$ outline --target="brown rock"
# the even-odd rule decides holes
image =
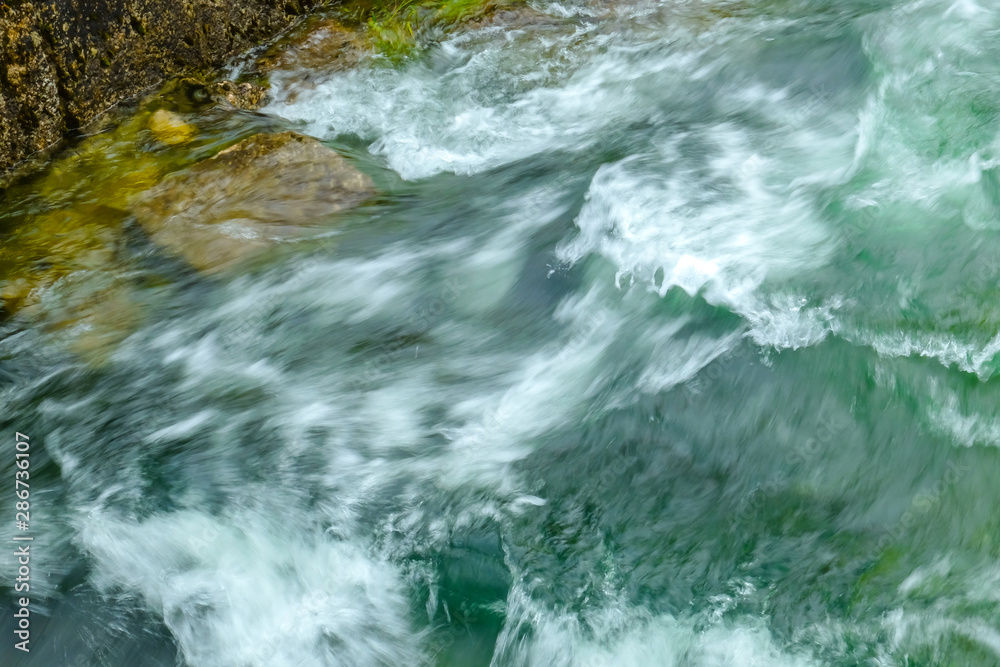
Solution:
[[[296,236],[330,215],[361,203],[374,192],[373,181],[337,153],[313,139],[290,132],[255,135],[184,171],[171,176],[135,200],[132,209],[145,230],[155,242],[200,270],[208,272],[223,270],[251,257],[280,240]]]
[[[552,26],[564,24],[566,21],[541,12],[527,5],[513,5],[511,6],[495,7],[483,14],[469,20],[464,21],[459,24],[458,28],[464,30],[472,30],[490,27],[500,27],[510,30],[515,30],[533,26]]]
[[[258,72],[265,75],[277,73],[304,76],[309,72],[320,72],[325,73],[350,68],[357,64],[368,50],[364,37],[359,31],[350,29],[335,19],[323,18],[308,22],[288,36],[280,40],[256,62]]]
[[[209,83],[194,77],[172,78],[153,96],[166,104],[188,112],[200,111],[213,104],[220,104],[226,106],[255,111],[266,103],[268,96],[267,88],[255,83],[247,82],[239,83],[229,80],[214,81]]]
[[[225,102],[234,107],[249,110],[255,110],[260,108],[266,103],[268,96],[267,90],[262,86],[248,82],[238,84],[228,80],[206,85],[207,90],[214,99]]]
[[[56,67],[43,48],[39,48],[39,37],[33,11],[16,11],[3,2],[0,10],[0,111],[0,170],[31,153],[42,149],[59,139],[63,129],[63,105],[58,93]],[[33,5],[21,5],[31,9]]]
[[[100,0],[0,2],[0,124],[0,171],[60,139],[65,131],[77,129],[104,111],[167,78],[186,71],[206,71],[220,67],[227,58],[256,45],[283,29],[298,15],[326,0],[292,0],[280,3],[263,0]]]
[[[46,314],[48,329],[58,331],[70,350],[79,355],[92,366],[99,367],[106,363],[117,346],[141,325],[147,313],[145,304],[140,301],[124,279],[115,279],[111,284],[97,289],[83,285],[65,286],[66,295],[55,311]]]

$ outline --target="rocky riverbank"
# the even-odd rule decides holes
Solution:
[[[123,71],[167,77],[166,84],[136,93],[125,81],[105,81],[104,97],[76,100],[85,83],[82,77],[72,96],[63,91],[57,74],[50,81],[58,101],[45,98],[45,85],[27,86],[27,80],[45,68],[8,66],[21,74],[17,84],[0,88],[0,105],[20,105],[0,131],[0,165],[5,166],[59,138],[72,126],[81,126],[77,137],[53,151],[43,151],[8,174],[0,216],[5,252],[0,259],[0,321],[15,316],[64,337],[68,345],[97,362],[145,318],[150,292],[188,281],[215,280],[274,260],[285,249],[327,247],[326,230],[342,224],[350,210],[377,198],[377,186],[370,175],[380,170],[344,145],[334,147],[298,133],[295,127],[271,114],[258,112],[273,93],[287,99],[343,69],[392,66],[397,59],[415,57],[436,40],[458,31],[553,22],[552,18],[526,7],[450,0],[411,7],[392,15],[350,5],[314,13],[265,46],[235,61],[234,81],[222,79],[221,68],[207,69],[216,53],[201,52],[183,75],[172,75],[171,67],[183,68],[177,57],[159,69],[121,66]],[[18,52],[38,65],[57,61],[51,44],[44,42]],[[46,10],[24,4],[17,9],[37,15]],[[99,99],[115,108],[102,114]]]
[[[262,0],[182,0],[76,0],[37,2],[17,2],[0,6],[0,122],[0,173],[73,132],[116,104],[180,73],[213,71],[231,56],[258,45],[286,27],[300,14],[320,4],[324,0],[291,0],[279,3]]]

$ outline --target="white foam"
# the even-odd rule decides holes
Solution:
[[[469,397],[456,403],[449,411],[451,419],[461,425],[444,432],[451,443],[442,483],[450,485],[475,481],[500,488],[508,487],[513,480],[505,466],[525,457],[535,449],[534,439],[579,417],[602,382],[601,355],[613,341],[619,320],[600,307],[598,289],[583,297],[567,299],[557,311],[556,318],[567,325],[568,337],[522,359],[503,381],[503,389]]]
[[[711,362],[721,357],[735,348],[742,337],[742,331],[738,331],[715,338],[704,336],[694,336],[686,339],[675,335],[688,323],[687,318],[680,318],[667,326],[648,327],[643,338],[643,343],[653,345],[649,351],[649,360],[637,382],[637,387],[640,391],[648,393],[657,393],[689,381]]]
[[[906,332],[876,333],[868,331],[852,332],[840,331],[841,335],[853,342],[870,346],[883,356],[890,357],[905,357],[914,355],[936,359],[946,366],[954,365],[961,370],[978,375],[981,379],[985,380],[992,376],[995,370],[993,360],[1000,351],[1000,333],[982,344],[964,341],[952,335],[927,332],[917,335]]]
[[[806,106],[782,86],[730,82],[723,74],[757,36],[755,27],[722,20],[699,37],[676,27],[621,25],[622,18],[657,17],[663,3],[610,8],[552,5],[552,14],[613,18],[616,24],[553,28],[524,43],[495,29],[452,39],[426,59],[400,67],[359,69],[335,75],[312,91],[279,90],[268,111],[299,122],[320,137],[355,133],[400,176],[416,180],[447,172],[469,175],[552,153],[592,180],[576,228],[557,248],[560,261],[590,264],[579,289],[554,310],[559,332],[521,344],[487,321],[522,275],[529,236],[565,213],[563,183],[546,184],[511,198],[495,229],[476,238],[390,246],[369,257],[319,259],[297,264],[284,275],[257,275],[221,288],[225,302],[196,325],[184,318],[137,334],[115,353],[121,363],[159,363],[181,375],[182,415],[151,428],[142,445],[154,448],[191,438],[230,505],[214,514],[198,503],[205,489],[192,490],[183,507],[151,516],[112,513],[112,500],[131,508],[147,491],[134,460],[110,484],[55,432],[52,451],[81,502],[75,520],[98,586],[142,597],[166,622],[190,665],[331,665],[419,664],[424,636],[409,625],[409,581],[390,557],[446,540],[453,526],[545,510],[545,489],[527,489],[515,470],[553,432],[689,380],[748,337],[758,345],[789,349],[818,344],[832,331],[890,356],[921,354],[989,378],[1000,337],[972,344],[946,335],[849,333],[836,320],[847,301],[836,294],[815,295],[810,278],[827,268],[839,242],[820,212],[823,188],[844,185],[881,154],[892,157],[894,174],[856,196],[858,203],[934,206],[953,189],[976,186],[983,169],[997,166],[988,157],[929,162],[886,127],[890,97],[915,89],[949,59],[929,51],[912,69],[912,51],[940,32],[938,47],[975,55],[978,48],[959,21],[977,9],[963,0],[947,15],[944,3],[914,3],[926,21],[956,17],[937,31],[909,37],[906,22],[870,36],[866,47],[889,73],[859,109],[839,111],[824,102]],[[515,582],[494,664],[563,665],[808,665],[813,661],[771,633],[762,618],[737,615],[737,594],[713,596],[710,611],[696,618],[655,613],[626,603],[611,580],[580,615],[536,604]],[[738,314],[743,323],[717,335],[685,332],[691,321],[650,316],[646,309],[674,288]],[[231,460],[243,460],[239,428],[262,423],[275,434],[273,484],[248,484]],[[931,423],[966,446],[1000,444],[1000,423],[946,402]],[[995,651],[998,633],[984,625],[901,615],[887,617],[884,628],[898,628],[896,648],[926,630],[964,632]],[[415,332],[423,348],[403,344],[366,363],[337,337],[353,326],[377,338],[387,331]],[[588,162],[609,135],[650,127],[650,140],[598,167]],[[432,299],[455,318],[414,313],[430,274],[450,280]],[[250,386],[268,397],[244,412],[216,399],[228,390]],[[616,382],[625,371],[607,364],[613,345],[633,348],[634,382]],[[444,489],[462,507],[435,516],[423,501]],[[853,628],[830,623],[822,647],[837,644]],[[406,546],[373,547],[375,529],[398,538]],[[360,517],[381,503],[392,507],[376,526]],[[265,333],[302,313],[302,331]],[[313,506],[297,493],[307,483],[322,497]],[[81,402],[60,409],[84,414],[94,406]]]
[[[931,405],[928,409],[928,417],[933,428],[948,437],[954,442],[965,447],[982,446],[1000,447],[1000,420],[980,413],[968,413],[962,409],[957,394],[940,388],[935,382],[931,387]]]
[[[503,35],[492,32],[476,33],[484,39],[461,35],[442,45],[429,61],[413,62],[399,69],[378,68],[353,70],[337,76],[313,89],[290,96],[291,90],[279,88],[266,111],[291,120],[307,122],[311,133],[324,137],[350,132],[371,141],[370,151],[386,158],[387,164],[406,179],[418,179],[442,172],[472,174],[535,155],[561,149],[585,151],[601,138],[602,130],[662,115],[660,101],[650,88],[651,78],[665,73],[680,83],[691,69],[697,52],[659,50],[659,58],[648,58],[648,46],[623,43],[596,32],[592,26],[567,26],[517,42],[515,49]]]
[[[768,278],[783,278],[821,266],[832,250],[827,229],[819,223],[807,199],[767,187],[759,174],[759,163],[751,170],[742,169],[752,157],[743,146],[745,160],[738,159],[739,129],[723,125],[711,133],[728,159],[714,165],[716,179],[736,179],[730,195],[713,197],[704,193],[703,177],[687,168],[665,147],[653,162],[631,158],[601,168],[593,179],[585,205],[578,218],[579,235],[559,247],[559,256],[567,262],[578,262],[591,253],[600,253],[620,268],[619,279],[628,275],[662,295],[675,286],[717,305],[725,305],[747,318],[754,338],[759,344],[794,347],[816,343],[825,336],[834,304],[809,308],[794,297],[770,298],[759,290]]]
[[[746,31],[766,31],[767,22],[741,23],[695,21],[699,29],[637,21],[631,5],[626,12],[634,22],[609,26],[595,23],[546,31],[514,45],[493,33],[462,34],[445,43],[432,56],[397,69],[371,68],[342,73],[311,91],[278,90],[269,112],[309,124],[309,131],[324,137],[350,132],[372,141],[370,148],[406,179],[418,179],[447,171],[465,175],[557,150],[584,155],[607,135],[635,123],[663,126],[653,141],[654,150],[599,168],[579,218],[580,235],[560,247],[560,258],[575,263],[591,253],[603,254],[619,268],[619,276],[644,282],[662,294],[674,285],[748,317],[754,340],[763,345],[795,347],[812,344],[825,336],[830,307],[821,305],[813,313],[779,308],[759,293],[763,283],[821,267],[835,247],[815,210],[810,190],[845,181],[855,172],[865,148],[851,113],[834,114],[828,105],[813,105],[807,115],[785,89],[760,85],[728,85],[717,91],[716,104],[730,114],[763,117],[780,141],[776,149],[763,151],[746,128],[725,121],[701,126],[701,115],[684,106],[701,95],[698,82],[721,77],[729,60],[697,33],[711,24],[712,39],[739,54]],[[690,138],[711,146],[706,165],[693,167],[680,156],[679,142]],[[664,113],[667,91],[680,116],[691,115],[688,131],[679,132]],[[549,11],[565,14],[567,8],[553,5]]]
[[[117,518],[95,511],[83,525],[79,540],[95,561],[94,585],[107,592],[120,587],[140,593],[150,606],[160,612],[181,649],[186,663],[194,666],[297,666],[418,664],[420,636],[410,628],[407,619],[408,604],[401,577],[392,566],[372,558],[360,545],[336,540],[308,531],[301,521],[281,514],[278,506],[269,517],[252,512],[220,519],[196,511],[179,511],[139,521]]]
[[[583,616],[542,608],[515,588],[508,600],[508,621],[499,640],[493,664],[511,664],[553,667],[629,667],[697,665],[701,667],[747,667],[758,666],[803,667],[818,664],[807,656],[779,647],[761,620],[745,617],[735,621],[718,621],[706,624],[704,618],[679,618],[665,614],[652,614],[642,608],[632,607],[619,602],[591,609]],[[526,633],[529,639],[520,639]]]

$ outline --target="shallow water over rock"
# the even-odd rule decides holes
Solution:
[[[302,236],[301,228],[360,204],[374,193],[371,179],[334,151],[315,140],[292,132],[275,134],[257,134],[223,150],[214,156],[173,174],[131,202],[130,210],[153,241],[202,271],[220,271],[246,260],[283,238]]]

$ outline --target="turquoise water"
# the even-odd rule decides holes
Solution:
[[[155,265],[170,281],[142,281],[155,252],[123,264],[153,315],[98,367],[82,363],[53,335],[8,320],[1,344],[5,427],[40,440],[37,512],[39,592],[52,614],[37,642],[60,664],[173,664],[175,650],[186,665],[1000,665],[999,369],[1000,361],[1000,8],[984,2],[912,2],[589,2],[537,5],[542,17],[520,28],[460,32],[396,67],[364,62],[355,70],[276,82],[268,122],[319,137],[371,175],[381,194],[311,243],[289,244],[243,275],[205,278],[170,265]]]

